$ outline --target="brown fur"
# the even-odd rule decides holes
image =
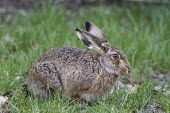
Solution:
[[[84,50],[77,48],[73,47],[69,47],[55,48],[50,50],[45,53],[35,62],[30,70],[29,74],[28,89],[35,95],[40,99],[44,99],[44,98],[48,97],[50,92],[61,92],[65,95],[73,99],[79,98],[86,102],[90,102],[92,100],[96,100],[110,92],[115,82],[118,75],[128,74],[127,70],[130,70],[130,65],[125,55],[122,50],[121,50],[116,47],[111,46],[104,38],[102,42],[101,40],[104,35],[103,35],[98,39],[95,34],[91,34],[89,33],[101,32],[98,28],[93,26],[91,29],[89,28],[87,29],[91,31],[88,33],[79,29],[76,29],[79,34],[78,35],[81,40],[84,40],[85,45],[89,46],[89,47],[94,49],[98,53],[92,54]],[[117,54],[121,57],[119,59],[111,60],[112,54]],[[91,27],[89,22],[87,27]],[[93,28],[98,30],[93,32]],[[87,34],[87,35],[82,34],[84,33]],[[92,37],[96,37],[94,38],[94,39]],[[93,25],[95,24],[90,24]]]

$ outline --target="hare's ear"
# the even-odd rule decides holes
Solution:
[[[97,52],[101,54],[105,53],[106,51],[105,47],[101,46],[104,44],[102,43],[108,43],[105,41],[103,42],[103,41],[94,36],[88,32],[85,31],[78,28],[75,29],[77,30],[75,30],[77,34],[80,39],[81,41],[82,39],[82,41],[89,49],[93,49]]]
[[[87,32],[88,32],[99,39],[103,41],[107,41],[106,37],[100,29],[95,25],[91,22],[87,21],[86,20],[85,25]]]

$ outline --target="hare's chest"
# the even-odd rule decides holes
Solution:
[[[95,91],[103,94],[109,93],[107,92],[110,92],[114,85],[116,81],[116,78],[112,76],[108,75],[103,77],[98,78],[98,80],[97,85],[95,85],[97,90]]]

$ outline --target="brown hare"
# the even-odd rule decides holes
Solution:
[[[129,62],[125,54],[122,50],[117,47],[110,45],[107,40],[105,35],[101,31],[101,30],[92,23],[87,21],[85,23],[86,31],[78,28],[75,30],[77,34],[80,39],[89,49],[92,49],[97,53],[93,54],[88,52],[82,49],[71,47],[54,48],[48,51],[41,56],[33,65],[29,72],[28,89],[31,92],[40,99],[44,99],[49,96],[49,92],[60,92],[64,95],[72,99],[78,99],[82,100],[87,103],[93,100],[94,101],[100,98],[110,92],[116,80],[119,75],[125,75],[131,73],[131,67]]]

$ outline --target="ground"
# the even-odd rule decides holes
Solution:
[[[139,112],[154,111],[169,112],[170,106],[169,92],[170,90],[169,86],[170,84],[169,80],[170,66],[170,52],[168,48],[170,48],[170,31],[170,15],[168,6],[160,5],[137,5],[132,7],[111,5],[112,6],[103,6],[95,7],[83,6],[83,7],[70,10],[65,9],[61,7],[53,7],[50,3],[49,5],[43,6],[42,9],[28,10],[18,10],[13,13],[8,14],[1,23],[0,28],[0,95],[1,95],[10,90],[14,90],[14,95],[9,100],[8,109],[14,112],[58,112],[115,112]],[[96,102],[94,102],[92,106],[85,106],[79,103],[73,101],[69,101],[65,98],[59,98],[59,95],[55,95],[54,99],[50,98],[44,102],[39,102],[35,97],[31,96],[26,97],[26,96],[22,89],[22,85],[27,84],[27,74],[23,74],[28,70],[36,59],[44,52],[51,48],[65,46],[74,46],[88,50],[87,49],[80,40],[79,40],[74,31],[76,27],[84,28],[84,22],[88,20],[99,26],[106,35],[110,43],[123,49],[128,57],[133,69],[132,73],[126,78],[135,78],[143,81],[144,82],[136,83],[131,80],[127,83],[123,77],[118,78],[119,84],[112,93]],[[127,90],[128,88],[135,90]]]

